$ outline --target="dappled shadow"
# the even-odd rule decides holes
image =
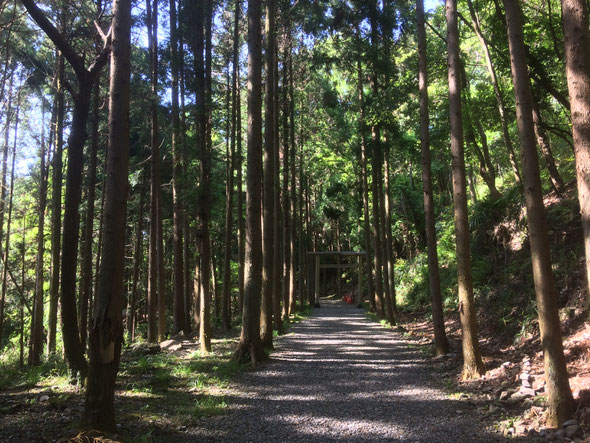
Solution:
[[[230,409],[227,415],[202,419],[195,428],[188,429],[184,438],[188,440],[276,441],[297,440],[309,441],[352,440],[447,441],[503,441],[502,437],[486,430],[475,412],[478,405],[473,402],[453,400],[436,383],[437,370],[421,352],[413,349],[398,335],[365,318],[364,311],[333,301],[324,301],[321,308],[314,310],[312,317],[292,328],[290,334],[279,339],[271,359],[257,370],[244,373],[239,377],[237,387],[226,399]]]

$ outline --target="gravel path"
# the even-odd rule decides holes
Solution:
[[[188,433],[193,440],[276,442],[289,441],[362,441],[480,442],[503,441],[498,435],[488,433],[485,426],[478,421],[474,406],[464,401],[454,400],[438,387],[436,365],[408,345],[399,335],[383,329],[379,324],[365,319],[364,310],[335,301],[323,301],[321,308],[314,310],[310,318],[292,327],[290,333],[276,341],[272,359],[256,370],[241,374],[228,397],[229,409],[227,414],[206,418]]]

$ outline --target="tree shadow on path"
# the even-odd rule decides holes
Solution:
[[[419,351],[411,349],[400,336],[365,318],[364,311],[336,301],[325,301],[320,309],[315,309],[311,317],[291,329],[291,333],[278,339],[270,361],[254,371],[245,372],[238,377],[236,386],[226,399],[231,408],[226,415],[205,418],[185,436],[197,440],[254,441],[413,441],[436,442],[486,442],[507,440],[487,428],[480,420],[474,403],[450,398],[440,387],[436,366]]]

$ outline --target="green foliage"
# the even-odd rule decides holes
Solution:
[[[28,389],[42,383],[50,381],[52,385],[63,383],[67,383],[68,370],[64,361],[58,357],[53,357],[45,361],[40,366],[35,366],[19,367],[18,360],[18,355],[14,352],[5,352],[0,360],[0,390],[12,388],[19,388]]]
[[[200,418],[205,416],[209,416],[221,413],[227,407],[227,403],[223,397],[210,396],[206,396],[196,401],[193,407],[190,411],[190,415],[194,418]]]

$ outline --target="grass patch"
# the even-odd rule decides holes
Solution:
[[[14,388],[29,389],[39,385],[55,386],[59,387],[69,385],[68,371],[65,362],[60,359],[54,358],[46,359],[40,366],[27,366],[23,368],[19,368],[18,363],[14,361],[1,362],[0,367],[0,390],[4,390]]]
[[[202,417],[214,415],[219,414],[228,406],[226,402],[224,397],[212,396],[204,396],[196,401],[196,402],[190,410],[190,416],[197,419]]]

